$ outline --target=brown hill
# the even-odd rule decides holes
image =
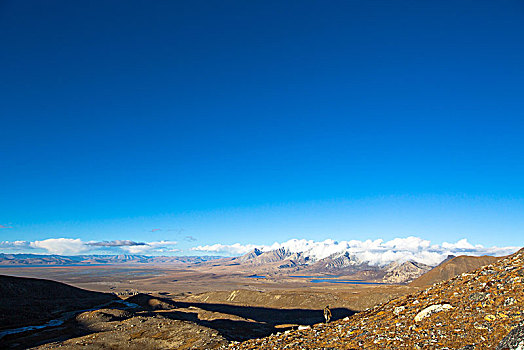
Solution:
[[[14,277],[0,275],[0,330],[29,325],[37,325],[46,322],[61,313],[69,311],[86,309],[98,305],[109,302],[118,298],[111,294],[88,291],[61,283],[42,279]]]
[[[524,332],[522,328],[524,321],[523,305],[524,301],[524,248],[516,253],[487,266],[482,267],[471,273],[463,273],[444,282],[438,283],[425,290],[395,299],[350,317],[327,324],[318,324],[293,331],[289,331],[264,338],[250,340],[239,344],[230,344],[230,349],[457,349],[465,350],[502,349],[520,349],[519,344],[524,344]]]
[[[484,256],[479,257],[462,255],[446,260],[439,265],[427,272],[411,282],[411,286],[423,287],[432,285],[432,284],[444,281],[459,275],[465,273],[475,270],[483,266],[494,263],[500,259],[500,257]]]

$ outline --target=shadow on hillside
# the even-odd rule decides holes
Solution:
[[[190,321],[202,326],[215,329],[228,340],[240,341],[267,336],[273,333],[293,328],[293,325],[311,325],[324,322],[323,310],[307,309],[282,309],[252,306],[245,306],[215,303],[176,301],[168,298],[156,297],[144,294],[139,294],[126,300],[135,303],[150,311],[151,316],[155,314],[174,320]],[[345,308],[333,308],[332,313],[332,320],[336,320],[353,315],[355,311]],[[211,313],[220,313],[215,315],[207,315],[216,319],[208,320],[199,318],[196,308]]]
[[[241,320],[222,319],[208,320],[203,320],[199,319],[197,314],[188,312],[176,311],[166,311],[164,312],[157,312],[154,314],[160,314],[164,317],[175,320],[190,321],[202,326],[214,329],[220,333],[225,338],[231,341],[242,341],[254,338],[258,338],[267,336],[271,334],[291,328],[291,327],[277,329],[272,325],[265,323],[250,322]]]
[[[324,322],[323,314],[323,310],[305,309],[279,309],[263,307],[233,305],[227,304],[188,302],[182,302],[176,301],[175,304],[178,308],[183,308],[194,307],[213,312],[217,312],[225,314],[235,315],[244,318],[273,325],[284,324],[290,324],[311,325],[317,323]],[[355,311],[345,308],[335,308],[331,309],[332,315],[332,320],[336,320],[353,315]]]
[[[278,309],[262,307],[242,306],[225,304],[189,302],[178,302],[174,302],[179,309],[183,309],[192,307],[201,309],[206,311],[220,313],[220,317],[225,317],[230,314],[232,319],[226,319],[222,318],[211,320],[201,320],[196,313],[177,310],[173,310],[157,311],[156,313],[171,319],[191,321],[203,326],[215,329],[228,340],[240,341],[267,336],[271,334],[293,328],[293,325],[312,325],[318,323],[324,322],[323,314],[323,310],[299,309]],[[354,314],[354,311],[346,308],[335,308],[331,310],[332,312],[332,320],[337,320]],[[251,321],[241,320],[235,320],[237,316]],[[278,325],[283,325],[277,328]]]
[[[46,329],[35,330],[21,333],[9,334],[1,338],[0,339],[0,349],[6,349],[19,350],[26,349],[45,344],[54,342],[58,342],[94,333],[97,332],[86,329],[83,325],[81,325],[74,319],[66,321],[64,324],[58,326],[45,328]]]
[[[139,305],[142,311],[138,310],[137,316],[152,317],[160,315],[168,319],[194,322],[196,324],[216,330],[225,338],[231,341],[240,341],[267,336],[271,334],[293,328],[297,325],[309,325],[324,322],[322,310],[306,309],[282,309],[213,303],[189,302],[182,302],[160,297],[154,297],[144,294],[139,295],[126,299]],[[22,349],[52,342],[61,341],[97,332],[90,329],[73,318],[58,327],[51,327],[40,331],[9,335],[0,340],[0,348]],[[332,313],[332,320],[340,319],[354,314],[353,310],[342,308],[333,308]],[[203,310],[205,319],[200,319],[196,308]],[[117,308],[118,304],[108,306],[111,308]]]

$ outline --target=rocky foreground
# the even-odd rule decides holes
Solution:
[[[215,349],[227,343],[226,339],[220,335],[218,331],[205,327],[200,326],[192,322],[168,319],[159,315],[152,317],[138,316],[115,309],[102,309],[79,315],[76,320],[83,323],[84,327],[95,333],[57,343],[48,343],[37,348],[41,350],[58,349],[124,349],[128,350],[161,349]]]
[[[381,286],[370,288],[351,289],[345,292],[331,290],[266,292],[243,290],[204,293],[177,298],[164,297],[165,293],[138,294],[123,300],[113,295],[85,291],[59,283],[44,280],[7,277],[0,277],[0,348],[14,350],[32,348],[43,350],[54,349],[120,349],[124,350],[191,349],[458,349],[466,350],[483,349],[524,349],[524,249],[515,254],[415,293],[415,287],[403,286]],[[321,308],[329,302],[336,320],[328,324],[318,323],[322,318]],[[33,315],[40,315],[42,322],[60,321],[32,329]],[[395,295],[403,295],[389,301]],[[357,314],[352,312],[366,309]],[[365,308],[382,303],[370,309]]]
[[[239,343],[229,343],[229,349],[398,349],[461,349],[465,350],[494,349],[524,349],[524,248],[520,251],[493,264],[485,266],[471,273],[466,273],[435,285],[418,293],[398,298],[347,318],[327,324],[317,324],[313,326],[303,326],[298,330],[284,332],[259,339],[254,339]]]

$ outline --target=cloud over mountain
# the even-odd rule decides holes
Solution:
[[[243,244],[237,243],[228,245],[219,243],[210,245],[202,245],[191,248],[192,252],[202,252],[222,254],[232,256],[242,255],[257,248],[265,252],[282,248],[291,253],[300,253],[315,261],[337,254],[347,253],[362,262],[377,266],[383,266],[394,261],[406,261],[411,260],[430,265],[437,265],[449,255],[471,255],[475,256],[486,255],[500,256],[507,255],[516,251],[519,247],[485,247],[481,245],[473,245],[465,239],[452,243],[446,242],[435,244],[418,237],[411,236],[403,238],[397,238],[387,241],[381,239],[371,240],[360,240],[336,241],[329,239],[322,241],[317,241],[301,239],[292,239],[282,243],[276,242],[270,245]],[[92,241],[85,242],[80,239],[64,238],[50,238],[50,239],[30,241],[0,241],[0,249],[4,251],[31,251],[62,255],[93,254],[101,253],[153,255],[170,255],[181,250],[176,247],[179,242],[166,240],[149,242],[138,242],[130,240]]]
[[[60,255],[67,254],[77,254],[88,251],[89,247],[80,239],[56,238],[39,241],[34,241],[29,243],[29,247],[43,249],[52,254],[56,254]]]
[[[465,238],[453,243],[444,242],[440,244],[433,244],[429,241],[417,237],[411,236],[404,238],[397,238],[387,241],[381,239],[361,241],[357,240],[343,241],[338,242],[330,239],[320,242],[302,239],[294,239],[281,243],[276,242],[270,245],[241,244],[237,243],[230,245],[217,244],[200,246],[191,249],[195,251],[221,253],[232,255],[242,255],[256,248],[267,251],[283,248],[292,253],[301,253],[316,261],[335,254],[347,252],[362,262],[367,262],[372,265],[382,266],[395,261],[406,261],[411,260],[430,265],[437,265],[449,255],[458,255],[465,254],[478,256],[485,255],[501,256],[511,254],[518,250],[518,247],[485,247],[481,245],[472,245]]]
[[[107,247],[116,247],[131,246],[146,245],[146,243],[140,242],[136,242],[128,240],[115,240],[113,241],[109,241],[93,242],[89,242],[86,244],[90,246]]]
[[[174,241],[135,242],[128,240],[100,241],[93,241],[85,242],[80,239],[62,238],[51,238],[51,239],[31,241],[4,241],[0,242],[0,249],[15,251],[21,251],[34,250],[43,251],[47,253],[61,255],[73,255],[85,253],[96,253],[103,249],[106,253],[108,249],[117,252],[123,252],[133,254],[148,254],[157,255],[165,253],[179,251],[172,247],[178,243]]]
[[[175,252],[179,250],[171,247],[179,243],[175,241],[158,241],[156,242],[150,242],[138,245],[121,246],[121,248],[131,254],[155,254]]]
[[[250,244],[243,245],[239,243],[234,243],[236,244],[228,245],[218,244],[199,246],[191,248],[191,250],[196,251],[210,252],[217,253],[224,253],[232,256],[244,254],[256,248],[265,247],[266,251],[273,250],[266,247],[268,246],[262,246],[258,245]]]

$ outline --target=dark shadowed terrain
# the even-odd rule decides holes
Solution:
[[[262,338],[304,327],[316,327],[323,322],[322,308],[329,304],[335,322],[346,320],[355,314],[396,298],[420,292],[423,288],[417,285],[418,281],[441,281],[499,259],[490,257],[475,258],[459,257],[449,260],[431,270],[410,285],[371,283],[354,279],[355,275],[332,275],[321,273],[305,275],[280,272],[274,269],[265,270],[263,265],[230,264],[231,259],[196,264],[191,266],[138,264],[74,266],[14,266],[1,268],[2,272],[20,277],[0,276],[0,321],[0,348],[21,349],[37,346],[42,349],[66,348],[123,349],[211,349],[249,340]],[[390,278],[407,280],[423,269],[411,263],[390,266]],[[55,281],[33,278],[37,276],[49,278]],[[365,271],[360,271],[358,276],[366,276]],[[368,276],[376,278],[376,270]]]

